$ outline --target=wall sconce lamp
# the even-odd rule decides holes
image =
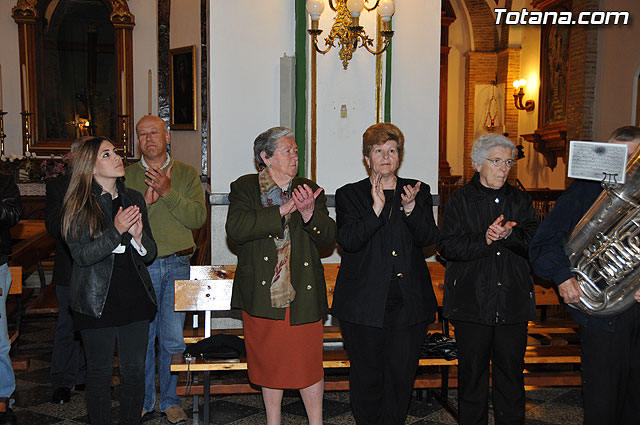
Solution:
[[[533,111],[535,107],[535,102],[532,100],[527,100],[523,106],[522,100],[525,94],[522,88],[527,84],[526,79],[521,79],[513,81],[513,85],[515,89],[514,94],[514,102],[516,109],[521,110],[525,110],[529,112]]]
[[[395,11],[395,5],[393,0],[371,0],[374,4],[368,8],[369,0],[329,0],[329,7],[336,12],[335,21],[328,36],[324,39],[326,48],[321,50],[318,44],[318,37],[323,31],[318,28],[319,18],[324,9],[324,2],[320,0],[307,0],[306,9],[311,18],[311,27],[308,32],[312,38],[314,48],[318,53],[325,54],[333,47],[336,40],[340,45],[339,57],[342,61],[345,71],[353,53],[358,47],[363,47],[372,54],[378,55],[384,52],[389,44],[394,33],[391,29],[391,18]],[[379,36],[383,37],[383,46],[378,50],[373,50],[373,41],[359,24],[359,17],[363,8],[369,11],[376,9],[382,20],[383,26]]]

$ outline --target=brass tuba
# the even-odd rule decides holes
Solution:
[[[607,187],[576,226],[569,238],[565,248],[571,263],[572,271],[579,283],[583,294],[579,302],[570,305],[589,314],[600,316],[609,316],[618,314],[633,306],[635,293],[640,287],[640,150],[636,150],[633,156],[628,162],[626,173],[626,183],[618,187]]]

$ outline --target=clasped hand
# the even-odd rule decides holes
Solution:
[[[489,245],[493,242],[503,239],[507,237],[511,234],[512,230],[517,224],[515,221],[508,221],[503,225],[504,216],[500,215],[489,227],[485,235],[486,239],[487,245]]]
[[[149,167],[145,172],[146,179],[144,180],[148,187],[144,195],[145,200],[147,205],[150,205],[156,202],[161,196],[163,197],[167,195],[171,188],[171,170],[174,164],[170,164],[164,172],[161,168],[155,167]]]
[[[320,187],[314,192],[307,184],[297,187],[293,190],[291,199],[284,204],[280,206],[280,215],[283,216],[294,212],[299,211],[304,222],[307,223],[313,215],[315,204],[315,200],[324,189]]]
[[[143,227],[142,220],[142,214],[138,206],[132,205],[125,209],[120,206],[114,220],[114,225],[117,231],[121,234],[128,231],[137,242],[141,245],[141,239]]]

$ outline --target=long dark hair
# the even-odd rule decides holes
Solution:
[[[100,147],[104,141],[111,142],[108,138],[100,137],[89,137],[82,141],[75,151],[73,161],[73,168],[68,188],[65,195],[63,203],[61,227],[63,237],[67,239],[72,236],[77,238],[86,233],[93,239],[100,234],[104,226],[104,216],[97,196],[95,196],[92,189],[93,173],[98,156]]]

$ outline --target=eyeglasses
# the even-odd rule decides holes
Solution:
[[[506,168],[510,168],[515,164],[515,160],[511,159],[504,160],[500,158],[496,158],[492,159],[487,158],[486,160],[491,162],[495,167],[501,167],[503,163],[508,167]]]

